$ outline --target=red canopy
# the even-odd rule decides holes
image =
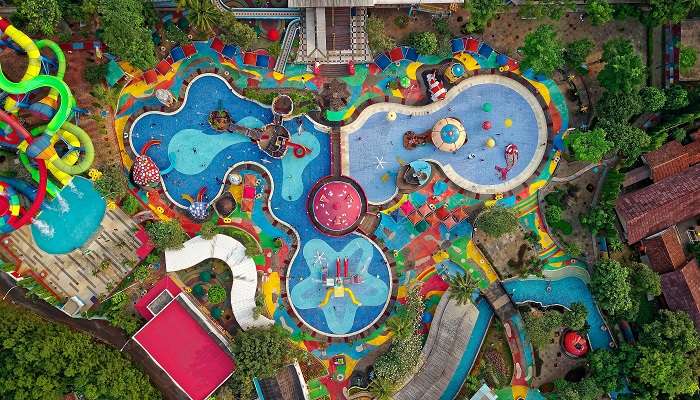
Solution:
[[[210,47],[218,53],[221,53],[225,45],[219,38],[215,37],[212,41],[210,45]]]
[[[183,46],[183,48],[184,52],[186,57],[189,57],[197,53],[197,50],[193,43],[189,43]]]
[[[257,58],[257,54],[253,52],[245,52],[244,55],[243,59],[243,63],[247,65],[256,65]]]
[[[588,340],[579,333],[575,331],[569,331],[564,336],[562,344],[566,352],[571,355],[575,357],[582,357],[588,353],[589,349]]]
[[[274,42],[279,40],[281,35],[280,34],[279,30],[275,29],[277,28],[272,28],[267,31],[267,39]]]
[[[149,84],[155,83],[157,80],[157,73],[154,69],[150,69],[146,71],[145,71],[143,75],[143,77],[146,83]]]
[[[390,51],[389,56],[392,62],[396,62],[402,60],[403,58],[403,51],[400,47],[396,47]]]
[[[465,45],[465,50],[469,52],[474,52],[475,54],[478,50],[479,45],[479,41],[473,38],[468,38]]]
[[[162,75],[166,75],[170,70],[170,65],[165,59],[160,61],[156,67],[157,72]]]

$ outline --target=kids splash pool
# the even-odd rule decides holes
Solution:
[[[479,75],[465,80],[452,89],[444,101],[421,107],[413,107],[382,103],[368,107],[357,120],[341,129],[346,144],[344,158],[343,172],[361,184],[370,202],[380,203],[389,199],[396,191],[396,172],[401,165],[420,159],[433,161],[441,165],[447,176],[454,182],[465,189],[478,193],[503,193],[521,184],[533,174],[545,154],[548,140],[548,132],[546,115],[537,98],[528,87],[513,79],[498,75]],[[437,121],[455,119],[463,125],[467,138],[465,143],[456,151],[442,151],[432,144],[425,144],[412,149],[406,148],[403,143],[405,132],[412,131],[418,133],[431,132]],[[519,152],[518,160],[509,170],[504,180],[496,167],[505,168],[507,163],[505,153],[508,145],[515,145]],[[396,119],[387,118],[388,111],[396,111]]]

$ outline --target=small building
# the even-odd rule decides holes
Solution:
[[[274,377],[262,379],[254,378],[254,385],[259,400],[309,400],[309,392],[302,374],[299,364],[295,362],[284,367],[278,371]]]
[[[700,270],[696,259],[692,259],[681,268],[677,270],[661,275],[661,283],[663,295],[667,305],[670,310],[687,312],[695,324],[697,330],[700,331]]]
[[[681,144],[677,141],[673,140],[665,144],[657,150],[648,153],[642,156],[642,159],[648,167],[650,171],[650,177],[654,182],[658,182],[665,178],[672,176],[681,172],[700,161],[700,141],[696,140],[685,146]]]
[[[675,270],[682,266],[686,263],[686,258],[677,228],[675,225],[642,240],[642,248],[648,258],[649,264],[653,270],[660,274],[667,273]]]
[[[167,276],[143,297],[148,300],[137,303],[137,310],[149,320],[132,338],[167,375],[188,398],[194,400],[208,399],[234,372],[235,365],[225,340],[206,318],[189,299],[186,294],[173,287],[174,283]]]
[[[634,244],[645,238],[682,221],[695,217],[700,214],[700,163],[674,175],[666,177],[644,188],[620,196],[616,204],[615,209],[624,231],[626,239],[629,244]]]

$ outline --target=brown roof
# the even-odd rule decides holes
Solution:
[[[663,294],[669,309],[686,311],[694,322],[700,332],[700,269],[696,259],[692,259],[681,269],[661,275],[661,282]]]
[[[688,219],[700,214],[700,163],[686,170],[641,189],[621,196],[617,201],[615,208],[625,232],[628,243],[632,244],[648,236],[677,223]]]
[[[700,163],[700,140],[696,139],[694,141],[686,145],[685,148],[689,158],[689,164],[692,165]]]
[[[684,264],[686,259],[676,226],[673,226],[645,239],[642,240],[642,244],[645,248],[646,255],[648,256],[652,269],[658,273],[665,273],[673,271]]]
[[[659,165],[670,162],[686,154],[684,146],[677,141],[673,140],[665,144],[656,150],[645,154],[643,157],[646,163],[652,168]]]

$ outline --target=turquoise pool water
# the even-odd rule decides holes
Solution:
[[[90,180],[77,176],[51,201],[43,205],[42,211],[35,219],[31,229],[34,240],[39,248],[50,254],[65,254],[81,247],[88,241],[99,228],[106,209],[106,203],[94,188]]]
[[[504,286],[515,303],[535,302],[545,306],[560,305],[568,307],[575,302],[580,302],[584,304],[588,312],[587,322],[590,327],[588,334],[592,349],[609,348],[612,338],[605,325],[604,320],[585,282],[575,277],[569,277],[552,281],[540,279],[528,279],[524,280],[516,279],[503,282]],[[551,290],[546,290],[549,283]]]

